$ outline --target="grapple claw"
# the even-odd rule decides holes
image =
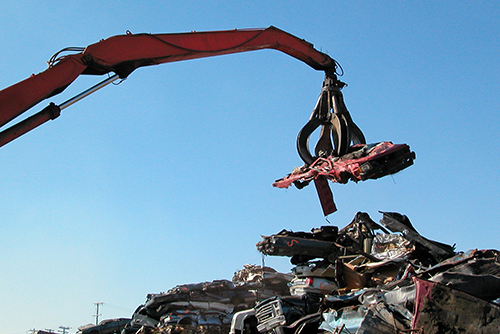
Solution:
[[[366,144],[365,137],[359,128],[353,121],[344,103],[341,91],[345,84],[337,79],[335,75],[327,74],[324,81],[321,93],[311,115],[309,120],[299,133],[297,139],[297,148],[300,158],[307,164],[312,164],[318,157],[325,156],[342,156],[347,153],[352,143],[355,144]],[[309,148],[309,138],[314,131],[321,126],[319,139],[314,150],[314,157]]]

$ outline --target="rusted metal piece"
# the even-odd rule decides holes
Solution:
[[[428,281],[417,278],[413,278],[417,289],[417,294],[415,300],[415,305],[414,318],[412,324],[412,328],[417,329],[422,329],[424,333],[428,334],[441,333],[497,333],[500,326],[500,305],[486,301],[456,289],[451,288],[443,284]]]
[[[333,194],[329,186],[326,177],[320,176],[316,178],[315,177],[314,182],[323,212],[324,216],[328,216],[328,215],[337,211],[337,207],[336,206],[333,198]]]

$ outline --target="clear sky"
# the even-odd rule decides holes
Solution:
[[[369,142],[390,141],[409,144],[417,155],[415,165],[391,177],[348,185],[331,184],[339,211],[324,219],[314,187],[275,189],[270,184],[302,163],[295,149],[296,135],[307,120],[320,92],[323,74],[276,50],[267,50],[140,68],[120,85],[108,87],[63,111],[61,116],[0,149],[0,265],[0,333],[20,334],[32,329],[56,329],[63,325],[75,332],[79,326],[94,322],[95,302],[103,302],[100,320],[130,315],[149,293],[159,293],[179,284],[229,278],[246,263],[261,264],[262,258],[254,246],[262,237],[284,230],[305,231],[328,224],[345,227],[359,210],[368,213],[376,222],[382,217],[378,211],[394,211],[407,215],[422,236],[456,246],[458,250],[498,248],[500,119],[499,44],[500,3],[496,1],[175,1],[3,1],[0,7],[0,85],[2,89],[46,69],[46,60],[66,46],[85,46],[111,36],[126,33],[162,33],[268,27],[272,25],[304,39],[339,62],[346,73],[341,79],[349,84],[343,91],[347,106]],[[104,78],[83,76],[61,94],[34,107],[34,113],[52,102],[59,104]],[[266,258],[265,263],[283,272],[291,268],[288,258]]]

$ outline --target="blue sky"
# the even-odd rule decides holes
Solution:
[[[301,231],[328,224],[345,227],[359,210],[368,213],[377,222],[381,217],[378,211],[396,211],[408,216],[422,236],[456,246],[458,250],[498,248],[499,185],[498,174],[500,142],[499,89],[499,4],[495,1],[317,1],[313,4],[300,1],[155,1],[150,3],[127,1],[21,1],[0,4],[0,89],[4,88],[44,70],[51,55],[66,46],[85,46],[128,30],[134,33],[161,33],[267,27],[273,25],[306,40],[341,63],[348,86],[343,91],[346,105],[369,142],[390,141],[409,144],[417,155],[415,165],[398,174],[375,181],[331,185],[339,211],[324,220],[314,188],[279,190],[270,185],[302,163],[295,149],[296,134],[306,122],[320,92],[323,74],[278,51],[267,50],[140,68],[119,85],[106,88],[63,111],[61,116],[0,149],[1,188],[0,197],[0,310],[3,334],[19,334],[31,330],[69,326],[74,333],[78,326],[94,322],[95,302],[103,302],[100,319],[129,316],[148,294],[164,291],[178,284],[229,278],[246,263],[260,264],[262,260],[254,245],[261,237],[286,229]],[[59,104],[104,78],[83,76],[61,94],[33,108],[36,112],[51,102]],[[284,272],[292,268],[287,258],[265,258],[266,264]]]

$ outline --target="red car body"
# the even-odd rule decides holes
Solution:
[[[333,182],[344,184],[350,180],[355,182],[362,181],[369,179],[376,179],[388,175],[396,173],[412,165],[415,158],[415,153],[411,151],[408,145],[404,144],[394,144],[390,142],[381,142],[374,144],[361,144],[352,146],[350,152],[340,157],[321,157],[315,160],[311,165],[298,168],[284,178],[277,180],[273,183],[273,187],[284,188],[288,188],[291,184],[295,184],[299,189],[303,187],[313,180],[321,176],[325,177]]]

